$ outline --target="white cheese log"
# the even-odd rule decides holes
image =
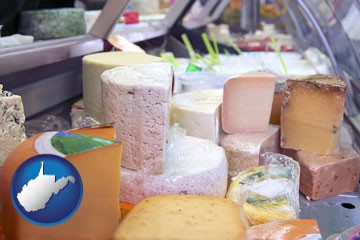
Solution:
[[[176,144],[168,149],[164,173],[157,175],[153,175],[147,174],[141,171],[135,171],[121,168],[121,183],[120,200],[136,204],[144,198],[157,195],[176,194],[204,195],[224,198],[226,193],[228,176],[228,166],[224,150],[220,147],[208,140],[186,136],[178,137]]]
[[[103,94],[102,99],[105,122],[115,122],[117,140],[121,141],[124,145],[123,149],[122,166],[135,170],[142,170],[151,173],[161,173],[164,167],[166,140],[166,136],[169,125],[169,109],[173,72],[172,67],[170,63],[152,63],[146,64],[120,67],[105,71],[102,75],[102,84]]]
[[[221,124],[220,119],[222,98],[223,98],[223,89],[215,89],[213,90],[207,90],[190,92],[174,95],[171,101],[171,109],[170,124],[172,125],[178,123],[180,127],[186,130],[187,135],[210,140],[219,145]]]
[[[92,54],[86,56],[82,59],[83,67],[83,96],[85,108],[87,115],[93,118],[99,122],[103,122],[103,115],[101,97],[101,74],[106,70],[120,66],[124,66],[138,64],[142,64],[156,62],[160,62],[165,61],[161,58],[141,53],[127,52],[121,52],[117,51],[115,52],[107,52]]]
[[[268,152],[272,152],[276,153],[279,152],[280,148],[279,146],[280,130],[278,126],[270,125],[267,132],[259,133],[246,133],[230,134],[228,135],[224,134],[221,139],[220,144],[224,149],[226,154],[229,165],[229,174],[232,178],[237,175],[242,171],[248,168],[254,167],[259,165],[259,160],[262,153]]]
[[[25,121],[24,109],[21,96],[15,95],[11,93],[6,91],[2,91],[2,85],[0,85],[0,99],[1,103],[0,110],[0,147],[0,169],[3,164],[9,153],[20,143],[26,140],[25,129],[24,125]]]

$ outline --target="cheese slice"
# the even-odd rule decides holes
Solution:
[[[320,240],[322,239],[319,226],[316,219],[296,219],[294,220],[289,220],[273,222],[268,223],[250,227],[247,232],[247,239],[250,240],[303,240],[307,239],[311,240]]]
[[[124,144],[124,148],[122,162],[122,166],[130,169],[146,171],[150,173],[161,173],[164,168],[166,138],[167,130],[169,126],[169,115],[172,80],[173,73],[171,64],[167,63],[151,63],[147,64],[120,67],[105,71],[102,75],[102,88],[103,90],[102,99],[105,122],[115,122],[117,135],[117,139]]]
[[[182,195],[168,195],[166,196],[159,196],[148,198],[144,200],[132,209],[132,210],[122,222],[112,238],[115,240],[136,239],[149,240],[159,240],[178,239],[197,240],[201,239],[214,240],[222,239],[225,240],[231,240],[246,239],[246,231],[248,227],[241,210],[237,205],[226,199],[202,196]]]
[[[263,72],[246,74],[231,78],[226,81],[224,85],[224,94],[222,110],[222,127],[225,132],[231,134],[231,133],[248,132],[265,132],[268,128],[274,92],[276,77],[271,74]]]
[[[280,131],[279,127],[274,125],[270,125],[267,132],[244,133],[230,134],[224,134],[221,139],[220,144],[223,147],[225,151],[229,166],[229,174],[232,178],[237,175],[242,171],[248,168],[255,167],[259,165],[260,155],[266,152],[280,152],[279,143]]]
[[[344,193],[356,191],[360,177],[360,155],[354,150],[352,146],[342,146],[337,153],[330,155],[320,155],[303,151],[297,151],[294,158],[299,162],[301,168],[300,185],[300,191],[310,198],[314,200],[322,199]]]
[[[119,198],[120,190],[120,166],[122,145],[119,143],[115,143],[102,147],[86,150],[82,152],[65,156],[65,158],[72,163],[79,173],[82,179],[83,187],[83,195],[81,203],[77,211],[66,221],[60,224],[53,226],[41,226],[30,223],[18,214],[12,203],[10,194],[10,185],[12,177],[17,168],[25,161],[30,158],[39,154],[35,144],[44,134],[38,134],[22,143],[9,155],[0,173],[0,216],[3,226],[5,235],[7,239],[31,240],[52,239],[89,239],[98,240],[109,239],[115,230],[120,220]],[[91,129],[82,129],[78,132],[84,134],[96,137],[105,136],[107,140],[116,132],[110,128],[106,127],[102,133],[103,128]],[[77,146],[85,146],[80,139]],[[72,133],[77,133],[77,130],[73,130]]]
[[[118,52],[107,52],[92,54],[86,56],[82,58],[83,68],[83,95],[86,113],[97,121],[99,122],[103,122],[102,102],[101,93],[101,74],[106,70],[116,67],[121,66],[125,66],[137,64],[142,64],[156,62],[161,62],[165,61],[161,58],[141,53],[127,52]]]
[[[319,154],[333,154],[339,149],[340,131],[343,118],[345,99],[346,84],[339,78],[334,76],[318,75],[314,75],[301,78],[287,80],[284,91],[285,95],[282,105],[281,116],[281,147],[312,152]]]
[[[221,106],[223,95],[223,90],[219,89],[210,90],[196,91],[178,94],[172,97],[171,101],[170,124],[178,123],[180,127],[185,128],[187,135],[210,140],[219,145],[221,126],[220,118],[221,110]]]
[[[164,172],[161,174],[152,175],[139,171],[129,170],[122,167],[121,193],[120,197],[121,201],[128,202],[135,204],[147,197],[156,195],[175,194],[183,194],[204,195],[218,197],[224,197],[227,189],[228,171],[228,166],[224,150],[209,140],[202,139],[188,136],[184,136],[178,135],[175,142],[168,145]]]
[[[0,134],[0,169],[9,153],[20,143],[26,140],[25,129],[24,125],[25,119],[23,104],[21,96],[16,95],[10,92],[1,90],[3,87],[0,83],[0,117],[0,127],[1,125]]]

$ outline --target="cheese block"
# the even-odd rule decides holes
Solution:
[[[84,10],[79,8],[62,8],[58,9],[46,9],[40,10],[22,11],[20,15],[20,23],[18,31],[23,34],[28,35],[34,36],[35,40],[41,40],[59,38],[81,35],[84,35],[86,32],[86,26],[84,14]]]
[[[102,75],[102,88],[103,90],[102,99],[105,122],[115,122],[117,135],[117,139],[124,144],[124,150],[122,160],[123,167],[135,170],[142,170],[151,173],[162,173],[164,168],[166,137],[167,131],[169,124],[171,90],[173,73],[172,67],[170,63],[151,63],[147,64],[119,67],[105,71]]]
[[[340,130],[343,118],[346,86],[344,82],[339,78],[335,76],[316,75],[300,78],[287,80],[285,87],[281,113],[281,147],[298,150],[302,150],[319,154],[333,154],[337,151],[339,146]]]
[[[120,220],[119,195],[120,191],[120,176],[121,154],[122,146],[120,143],[99,138],[104,135],[107,139],[111,139],[115,132],[111,127],[105,127],[103,128],[95,128],[76,130],[71,131],[71,133],[57,133],[51,132],[39,134],[29,139],[22,143],[10,154],[2,168],[0,174],[0,216],[6,238],[9,239],[43,240],[54,239],[91,239],[98,240],[109,239],[117,227]],[[65,158],[74,166],[79,173],[81,177],[83,185],[83,196],[79,207],[75,213],[67,220],[54,226],[43,226],[34,224],[24,219],[15,209],[10,196],[10,185],[14,173],[19,166],[25,161],[31,157],[47,153],[56,154]],[[49,139],[56,144],[49,144]],[[76,134],[78,132],[89,136]],[[67,137],[61,138],[62,134]]]
[[[280,125],[281,110],[282,102],[284,95],[284,88],[285,84],[283,83],[277,83],[275,86],[275,90],[273,100],[271,113],[270,118],[270,124],[279,125]]]
[[[0,120],[1,129],[0,134],[0,169],[3,164],[9,153],[20,143],[26,140],[25,129],[24,125],[25,119],[23,104],[21,96],[16,95],[10,92],[1,90],[3,87],[0,83],[0,99],[1,103],[0,110],[0,116],[2,116]]]
[[[279,154],[267,152],[261,155],[260,162],[264,165],[247,169],[239,173],[236,177],[232,178],[232,182],[227,193],[226,198],[231,199],[244,209],[245,214],[251,225],[257,225],[275,221],[296,219],[299,212],[299,182],[300,168],[298,163],[289,157]]]
[[[161,58],[141,53],[127,52],[117,52],[107,52],[91,54],[83,57],[82,61],[83,71],[83,97],[85,108],[87,115],[93,118],[99,122],[103,122],[102,100],[101,89],[101,74],[106,70],[120,66],[124,66],[138,64],[142,64],[156,62],[161,62],[165,61]]]
[[[231,78],[226,81],[224,85],[224,94],[222,110],[222,127],[225,132],[231,134],[231,133],[248,132],[265,132],[268,128],[274,92],[276,77],[271,74],[263,72],[259,72],[255,73],[246,74]]]
[[[224,149],[225,151],[229,166],[229,174],[232,178],[237,175],[242,171],[248,168],[254,167],[259,165],[260,155],[266,152],[279,152],[279,145],[280,131],[279,127],[274,125],[270,125],[267,132],[250,133],[224,134],[221,139],[220,144]]]
[[[133,208],[132,210],[122,222],[114,234],[113,240],[137,239],[146,240],[163,240],[176,239],[197,240],[201,239],[214,240],[222,239],[223,240],[231,240],[246,239],[247,223],[240,208],[232,202],[226,199],[202,196],[182,195],[167,195],[165,196],[157,196],[145,199]]]
[[[172,97],[171,101],[170,120],[170,126],[177,122],[181,128],[186,130],[187,135],[211,140],[218,145],[220,140],[221,123],[220,119],[222,98],[223,98],[223,90],[219,89],[210,90],[196,91],[178,94]]]
[[[204,195],[218,197],[224,197],[227,189],[228,171],[228,166],[224,150],[209,140],[202,139],[188,136],[182,136],[178,135],[174,143],[168,144],[164,172],[161,174],[153,175],[147,174],[142,171],[135,171],[122,168],[121,193],[120,197],[121,201],[128,202],[135,204],[147,197],[156,195],[175,194],[181,194]]]
[[[316,240],[320,240],[322,239],[319,226],[316,219],[296,219],[294,220],[289,220],[273,222],[268,223],[250,227],[247,232],[247,239],[250,240],[299,240],[303,239]]]
[[[300,185],[300,191],[305,195],[314,200],[322,199],[328,197],[348,192],[353,192],[357,190],[358,182],[360,178],[360,155],[350,146],[343,147],[343,145],[338,152],[332,155],[320,155],[303,151],[296,151],[295,158],[299,163],[301,168]]]

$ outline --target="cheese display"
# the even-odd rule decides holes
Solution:
[[[115,132],[110,126],[104,127],[84,129],[78,131],[82,134],[77,134],[77,129],[70,132],[48,132],[39,134],[29,139],[22,143],[9,155],[2,168],[0,174],[0,216],[6,238],[9,239],[43,240],[54,239],[91,239],[98,240],[109,239],[117,227],[120,220],[119,195],[120,193],[120,173],[121,155],[122,147],[121,143],[110,140]],[[54,154],[57,156],[62,156],[72,164],[80,174],[83,186],[82,199],[77,211],[66,221],[54,226],[47,226],[34,224],[22,217],[15,208],[10,195],[10,185],[13,175],[20,165],[31,157],[49,153]],[[55,197],[50,199],[47,205],[50,205]],[[105,135],[106,139],[98,138]]]
[[[312,153],[303,151],[299,151],[295,154],[295,158],[299,163],[301,168],[300,185],[300,191],[310,198],[316,200],[344,193],[356,191],[360,177],[360,155],[350,146],[345,147],[340,147],[340,150],[336,154],[330,155],[319,155]]]
[[[284,95],[284,91],[283,93],[285,83],[277,83],[275,86],[275,90],[273,100],[271,113],[270,118],[270,124],[280,125],[281,113],[281,108]]]
[[[123,167],[135,170],[142,170],[151,173],[162,173],[164,169],[166,138],[167,130],[169,127],[169,114],[173,71],[170,63],[150,63],[138,65],[119,67],[105,71],[102,75],[102,99],[104,116],[105,122],[115,122],[117,135],[117,139],[124,144],[124,148],[122,162]]]
[[[152,240],[156,239],[159,240],[178,239],[197,240],[201,239],[218,240],[216,239],[231,240],[246,239],[247,223],[240,208],[232,202],[226,199],[216,198],[203,196],[181,195],[169,195],[165,196],[158,196],[145,199],[137,205],[133,209],[121,223],[119,227],[116,231],[112,239],[117,240],[133,239]]]
[[[334,154],[338,149],[339,145],[340,131],[343,118],[346,86],[344,82],[339,78],[334,76],[318,75],[314,75],[301,78],[287,80],[285,85],[284,96],[281,112],[281,147],[311,152],[319,154]]]
[[[224,150],[209,140],[202,139],[184,135],[184,133],[179,130],[177,126],[174,126],[167,147],[165,164],[165,168],[162,174],[153,175],[147,174],[142,171],[135,171],[122,168],[121,193],[120,200],[135,204],[147,197],[156,195],[175,194],[181,194],[204,195],[218,197],[224,197],[227,189],[228,173],[228,165]]]
[[[318,223],[315,219],[297,219],[293,220],[289,220],[273,222],[268,223],[255,226],[253,226],[247,230],[247,239],[250,240],[307,240],[320,240],[322,239]]]
[[[251,225],[256,225],[274,221],[296,219],[299,211],[299,182],[300,168],[298,163],[291,158],[284,155],[269,152],[261,155],[261,166],[250,168],[239,173],[236,177],[232,178],[232,182],[227,193],[226,197],[232,200],[244,208],[244,211]]]
[[[224,85],[224,94],[222,110],[222,127],[225,132],[231,134],[231,133],[246,132],[266,131],[268,128],[274,92],[276,77],[268,73],[262,72],[246,74],[231,78],[226,81]]]
[[[224,148],[228,162],[229,166],[229,176],[234,177],[242,171],[248,168],[255,167],[259,165],[260,155],[266,152],[279,152],[279,145],[280,131],[279,127],[271,124],[266,132],[245,133],[229,134],[230,135],[224,134],[221,139],[220,145]]]
[[[127,52],[105,52],[92,54],[86,56],[82,59],[83,67],[83,98],[86,112],[88,116],[93,118],[99,122],[103,122],[102,100],[101,97],[101,74],[106,70],[116,67],[121,66],[125,66],[129,65],[150,63],[157,62],[161,62],[165,61],[161,58],[141,53]],[[151,72],[149,75],[152,76]]]
[[[178,94],[172,97],[171,101],[170,120],[170,125],[178,123],[180,127],[186,130],[187,135],[210,140],[219,145],[220,138],[221,126],[220,116],[221,114],[221,105],[223,97],[223,89],[215,89],[213,90],[194,91],[192,92]]]
[[[84,35],[86,32],[86,26],[84,14],[84,10],[79,8],[61,8],[57,9],[46,9],[40,10],[22,11],[20,15],[20,22],[18,32],[23,34],[28,35],[34,36],[35,40],[41,40],[59,38],[81,35]]]
[[[25,119],[23,104],[21,96],[19,96],[7,91],[2,91],[3,87],[0,83],[0,102],[1,100],[0,116],[2,116],[0,122],[1,129],[0,134],[0,169],[3,164],[9,153],[20,143],[26,140],[25,129],[24,125]]]

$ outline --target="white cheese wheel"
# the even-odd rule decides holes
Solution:
[[[122,160],[122,166],[135,170],[142,170],[151,173],[162,173],[164,166],[166,143],[166,136],[169,125],[169,107],[171,95],[173,72],[171,63],[153,63],[129,66],[119,67],[105,71],[102,75],[102,98],[104,117],[105,122],[115,122],[117,139],[124,144],[124,148]]]
[[[178,136],[174,145],[168,147],[165,165],[165,169],[163,173],[158,175],[149,175],[141,171],[128,170],[122,167],[121,174],[121,183],[120,200],[136,204],[144,198],[157,195],[174,194],[181,194],[202,195],[218,197],[224,197],[227,189],[228,173],[228,165],[224,150],[220,147],[208,140],[187,136]]]
[[[142,64],[156,62],[161,62],[165,61],[161,58],[141,53],[129,52],[121,52],[117,51],[115,52],[107,52],[92,54],[86,56],[82,59],[83,65],[83,94],[85,109],[87,114],[94,119],[99,122],[103,122],[103,117],[101,95],[101,74],[106,70],[120,66],[124,66],[138,64]]]

